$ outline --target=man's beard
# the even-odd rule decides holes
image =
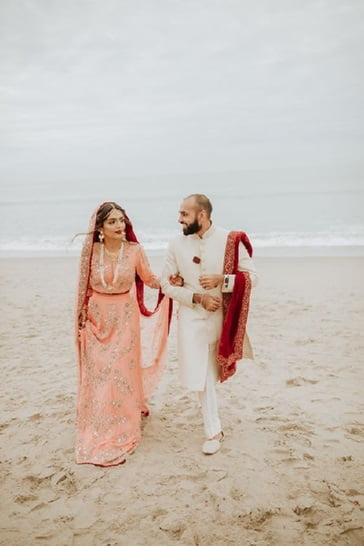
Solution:
[[[197,217],[192,224],[186,225],[183,228],[183,232],[185,236],[189,235],[194,234],[200,231],[201,227],[201,226],[198,222]]]

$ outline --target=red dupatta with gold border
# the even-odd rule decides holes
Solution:
[[[235,274],[235,281],[232,293],[223,293],[223,326],[218,347],[217,362],[220,367],[220,381],[223,382],[230,377],[236,372],[236,361],[242,359],[244,355],[249,358],[253,358],[252,350],[250,344],[246,331],[246,325],[248,316],[251,288],[251,280],[248,272],[242,272],[238,271],[239,256],[239,243],[243,243],[250,257],[252,257],[253,249],[248,237],[244,232],[232,231],[228,236],[225,249],[224,266],[223,273],[227,275]]]

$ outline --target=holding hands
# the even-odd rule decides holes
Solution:
[[[219,286],[223,281],[223,275],[219,274],[211,274],[209,275],[203,275],[199,277],[199,282],[202,288],[206,290],[210,290]]]
[[[199,304],[206,310],[210,312],[214,312],[218,310],[221,306],[222,302],[221,298],[207,293],[201,294],[194,293],[193,298],[193,302]],[[199,278],[199,283],[201,287],[205,290],[210,290],[216,288],[223,283],[223,275],[219,274],[210,274],[208,275],[201,275]]]
[[[217,287],[222,284],[223,280],[223,275],[219,274],[211,274],[207,275],[203,275],[199,277],[199,282],[201,286],[204,290],[210,290]],[[201,297],[201,304],[207,311],[214,312],[221,307],[221,298],[213,296],[209,294],[203,294]]]
[[[203,308],[210,312],[214,312],[220,308],[222,303],[221,298],[214,296],[210,294],[194,294],[193,299],[194,303],[200,304]],[[211,274],[209,275],[203,275],[199,277],[199,282],[201,286],[204,290],[210,290],[217,287],[222,284],[224,278],[222,274]],[[184,279],[180,275],[176,274],[169,277],[169,283],[173,286],[184,287]]]

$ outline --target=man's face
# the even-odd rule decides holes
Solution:
[[[196,210],[196,206],[193,199],[185,199],[182,204],[179,211],[179,217],[178,221],[183,227],[183,231],[184,235],[188,235],[197,233],[201,230],[202,226],[199,221],[199,214]]]

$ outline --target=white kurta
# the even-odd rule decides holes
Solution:
[[[203,275],[223,273],[223,268],[226,242],[229,231],[212,226],[201,238],[196,234],[186,236],[182,234],[171,241],[169,245],[161,280],[162,291],[168,296],[179,302],[177,334],[179,370],[179,374],[182,385],[192,390],[199,391],[204,390],[206,379],[208,360],[209,344],[216,343],[220,337],[222,326],[222,309],[212,312],[207,311],[200,305],[192,303],[193,293],[206,293],[222,298],[222,286],[205,291],[199,283],[199,277]],[[252,278],[252,284],[255,284],[255,267],[243,244],[239,244],[239,271],[248,271]],[[174,274],[178,274],[184,278],[184,287],[170,286],[169,277]],[[194,263],[194,257],[200,258],[200,263]]]

